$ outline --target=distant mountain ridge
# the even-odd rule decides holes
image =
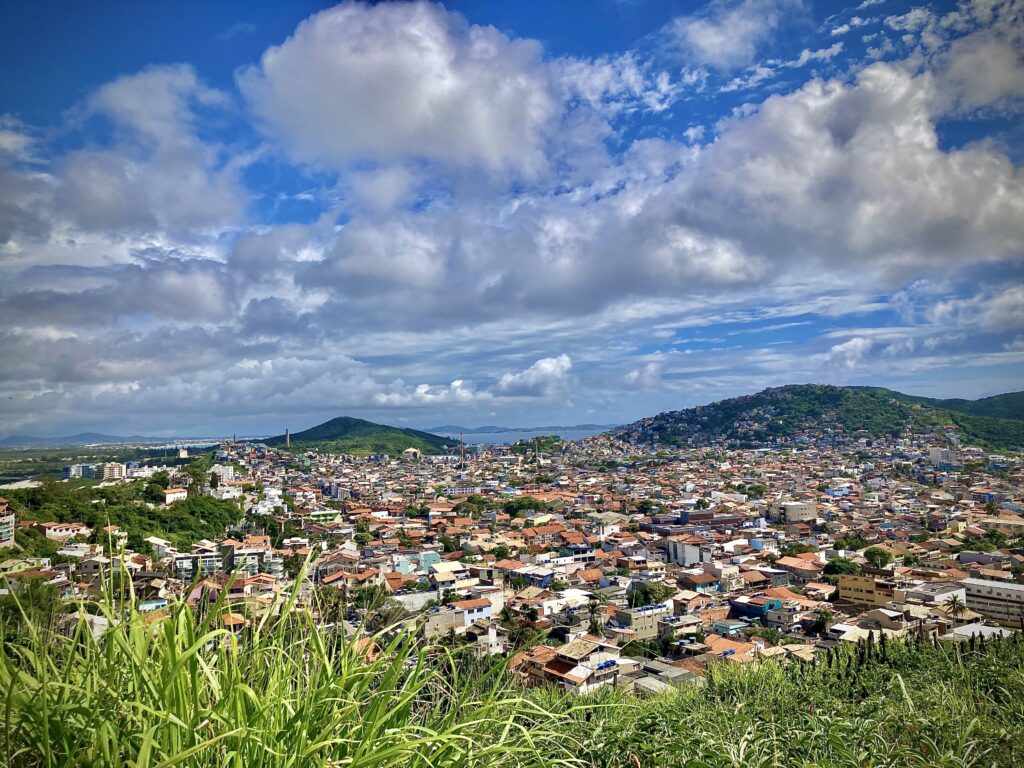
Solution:
[[[732,398],[693,408],[665,412],[619,428],[611,433],[636,442],[661,445],[700,446],[719,444],[729,447],[759,447],[841,436],[875,438],[898,435],[908,430],[916,433],[956,431],[963,442],[997,450],[1020,450],[1024,444],[1024,392],[1009,393],[979,400],[937,399],[914,396],[879,387],[852,387],[807,384],[770,388],[755,394]]]
[[[1024,392],[1014,392],[973,400],[957,398],[947,399],[937,399],[906,395],[894,392],[894,394],[910,402],[922,403],[936,408],[978,416],[1019,420],[1024,419]]]
[[[393,427],[351,417],[338,417],[313,427],[291,434],[291,447],[297,450],[319,450],[356,455],[368,455],[374,453],[385,453],[395,456],[408,448],[414,448],[425,454],[442,454],[447,447],[459,442],[434,434],[414,429]],[[283,434],[262,441],[271,446],[283,446],[287,440]]]

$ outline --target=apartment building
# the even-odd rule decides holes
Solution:
[[[815,521],[818,516],[818,509],[815,501],[801,501],[787,500],[771,502],[768,507],[769,518],[783,523],[793,523]]]
[[[876,607],[884,607],[890,602],[898,598],[896,594],[899,585],[895,581],[868,574],[857,575],[851,574],[841,574],[839,578],[839,592],[841,600],[860,605],[866,605]]]
[[[661,618],[671,614],[670,608],[662,603],[634,608],[620,609],[615,612],[615,621],[622,626],[627,627],[635,633],[634,638],[639,641],[649,640],[657,637],[659,628],[658,622]]]
[[[15,517],[14,513],[9,507],[8,499],[0,498],[0,549],[13,547],[15,542],[14,536],[15,524]]]
[[[967,578],[962,581],[966,594],[966,603],[968,608],[1003,625],[1019,626],[1024,620],[1024,584],[1020,584],[986,579]]]
[[[96,470],[96,475],[103,480],[117,480],[124,479],[126,471],[124,464],[115,462],[108,462],[97,465]]]
[[[695,541],[678,538],[669,538],[667,542],[666,555],[669,563],[682,566],[689,566],[712,561],[714,557],[712,545],[696,543]]]

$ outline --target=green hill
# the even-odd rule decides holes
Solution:
[[[948,434],[955,431],[963,442],[1000,450],[1016,450],[1024,446],[1024,396],[1018,392],[977,401],[959,400],[938,400],[911,396],[883,388],[816,385],[790,385],[683,410],[666,412],[628,425],[614,432],[627,439],[645,443],[698,446],[716,444],[737,447],[751,447],[863,437],[871,439],[894,437],[907,432],[918,434]]]
[[[311,450],[364,456],[375,453],[386,453],[395,457],[407,448],[414,448],[425,454],[443,454],[447,446],[457,444],[456,440],[413,429],[391,427],[352,417],[337,417],[321,424],[291,435],[291,449],[300,451]],[[285,445],[285,436],[281,435],[264,441],[268,446],[281,446]]]

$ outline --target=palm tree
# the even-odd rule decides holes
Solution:
[[[966,613],[967,608],[963,600],[958,594],[955,594],[946,601],[946,611],[949,616],[954,619],[961,617]]]

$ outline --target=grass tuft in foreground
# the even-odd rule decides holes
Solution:
[[[612,690],[578,699],[551,689],[525,690],[503,674],[503,666],[470,663],[442,648],[419,648],[403,634],[388,642],[378,634],[373,645],[349,642],[333,630],[317,626],[292,597],[237,635],[218,625],[227,607],[220,602],[196,610],[176,604],[159,618],[138,613],[128,599],[85,604],[49,629],[26,615],[19,635],[3,637],[4,652],[0,666],[3,730],[0,734],[0,764],[15,766],[180,766],[410,768],[425,766],[549,766],[744,768],[919,766],[1017,768],[1024,753],[1024,642],[1019,638],[955,645],[910,641],[845,647],[821,657],[814,667],[713,663],[707,679],[647,700]],[[90,614],[108,622],[110,629],[94,636]]]
[[[633,755],[641,766],[787,768],[794,766],[861,768],[888,766],[1016,768],[1024,763],[1024,644],[1018,634],[1014,639],[965,644],[898,641],[881,646],[849,646],[822,658],[815,667],[714,664],[707,681],[656,698],[638,699],[614,691],[589,697],[567,712],[571,722],[563,728],[567,736],[580,742],[579,756],[589,765],[609,768],[628,765]],[[537,692],[536,703],[558,711],[560,700],[549,692]]]
[[[118,614],[112,600],[84,605],[63,633],[30,627],[26,637],[6,639],[0,675],[4,725],[0,740],[0,764],[15,766],[236,766],[240,768],[279,766],[347,766],[354,768],[441,766],[538,766],[555,764],[565,739],[552,729],[555,719],[535,703],[505,686],[500,669],[466,682],[455,659],[441,649],[420,649],[402,636],[373,647],[346,641],[341,634],[317,627],[305,612],[293,610],[294,596],[282,607],[281,618],[267,616],[237,636],[216,624],[226,608],[219,602],[208,607],[202,617],[182,603],[156,618],[131,610]],[[111,628],[97,637],[91,630],[89,612],[106,620]]]

